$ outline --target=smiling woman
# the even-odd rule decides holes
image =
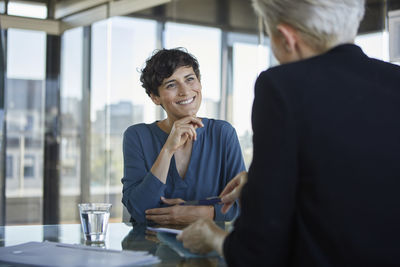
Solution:
[[[163,107],[167,114],[167,120],[163,121],[168,124],[165,126],[170,129],[170,120],[174,121],[181,117],[190,116],[195,116],[199,109],[202,98],[201,92],[202,86],[192,67],[183,66],[176,69],[172,76],[166,79],[159,88],[159,95],[150,94],[154,103]]]
[[[235,130],[229,123],[224,121],[197,117],[197,113],[200,107],[202,99],[199,65],[194,57],[182,49],[164,49],[156,52],[146,63],[141,76],[142,85],[153,102],[157,105],[161,105],[167,114],[167,119],[149,124],[139,124],[129,127],[124,134],[123,150],[124,158],[123,197],[122,201],[130,213],[133,221],[142,222],[148,220],[160,224],[188,224],[199,218],[210,218],[219,221],[233,220],[239,211],[237,202],[228,213],[222,215],[219,204],[203,206],[178,205],[186,201],[197,200],[219,195],[227,183],[237,174],[245,169],[238,139]]]

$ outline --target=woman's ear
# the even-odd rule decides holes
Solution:
[[[277,27],[276,27],[281,36],[283,44],[283,48],[284,48],[286,52],[291,53],[296,52],[298,48],[299,39],[298,32],[294,28],[289,25],[285,24],[278,24]]]
[[[151,93],[150,92],[150,97],[154,104],[155,103],[157,105],[161,105],[160,99],[159,99],[160,97],[155,95]]]

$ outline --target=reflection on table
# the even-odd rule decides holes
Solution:
[[[223,259],[219,257],[209,258],[200,258],[186,259],[182,258],[174,251],[170,247],[158,241],[156,233],[146,230],[146,225],[142,224],[138,224],[134,225],[122,223],[110,223],[106,239],[104,243],[87,243],[84,239],[80,224],[43,225],[6,226],[0,228],[0,246],[12,246],[31,241],[49,241],[72,244],[84,244],[90,246],[100,246],[108,249],[125,250],[145,250],[160,258],[161,263],[156,266],[227,266]],[[223,223],[219,226],[226,227]]]

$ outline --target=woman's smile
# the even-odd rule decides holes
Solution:
[[[195,96],[186,100],[181,100],[183,101],[176,102],[176,104],[183,105],[185,105],[193,103],[195,99]]]

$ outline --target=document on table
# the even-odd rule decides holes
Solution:
[[[159,263],[160,262],[159,258],[150,254],[146,251],[126,251],[112,250],[75,244],[77,245],[52,242],[44,241],[46,242],[29,242],[18,245],[0,248],[0,262],[16,264],[26,264],[32,266],[57,266],[55,267],[80,266],[96,267],[101,266],[139,266]]]
[[[162,232],[175,234],[179,234],[183,231],[181,230],[169,228],[165,228],[159,227],[160,228],[152,227],[147,226],[147,229],[155,232]]]

